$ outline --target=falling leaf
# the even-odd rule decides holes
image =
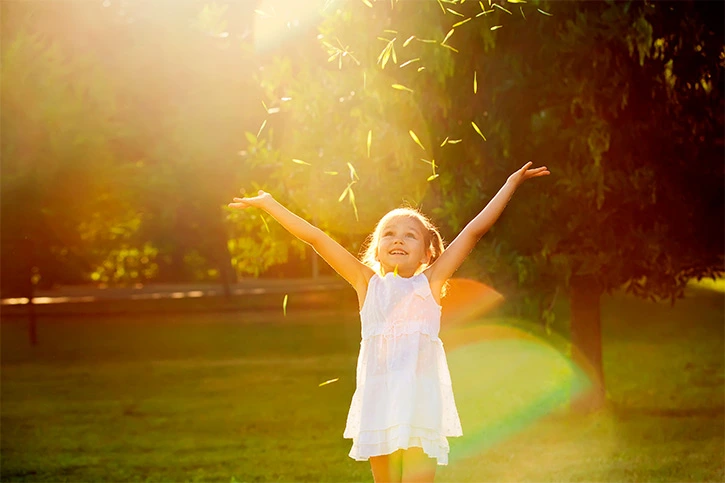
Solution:
[[[330,175],[334,175],[333,176],[338,174],[338,172],[336,171],[325,171],[322,173]]]
[[[446,137],[442,143],[441,143],[440,147],[446,146],[445,145],[448,141],[449,137]]]
[[[357,221],[359,221],[358,212],[357,207],[355,201],[355,197],[354,193],[352,189],[350,189],[349,192],[349,198],[350,202],[353,207],[354,212],[356,220]]]
[[[392,84],[392,88],[393,88],[397,90],[402,90],[412,92],[410,93],[414,92],[413,90],[403,85],[399,84]]]
[[[461,142],[463,140],[461,139],[457,139],[453,140],[449,140],[448,143],[449,144],[457,144]]]
[[[372,2],[371,4],[369,0],[361,0],[365,5],[371,8],[373,7]]]
[[[292,163],[293,162],[297,164],[311,166],[311,164],[299,159],[292,159]]]
[[[547,16],[553,16],[553,14],[551,14],[540,9],[537,9],[539,12]]]
[[[350,185],[348,185],[342,193],[338,199],[338,202],[342,202],[349,192],[350,190]]]
[[[291,101],[293,99],[290,97],[283,97],[279,99],[283,102]]]
[[[432,175],[427,178],[427,182],[428,180],[429,182],[435,179],[440,175],[438,174],[434,174]]]
[[[476,18],[480,17],[482,15],[487,15],[494,12],[494,10],[485,10],[476,15]]]
[[[458,50],[451,46],[446,44],[442,44],[440,45],[451,50],[457,53],[459,52]]]
[[[260,217],[267,232],[270,233],[270,230],[267,222],[264,216],[260,216]]]
[[[526,17],[523,10],[523,7],[520,7],[520,9],[522,16],[524,19],[525,21],[526,19]]]
[[[415,133],[411,130],[409,130],[409,134],[415,143],[419,146],[425,151],[425,149],[424,147]]]
[[[355,168],[353,166],[350,162],[347,162],[350,172],[350,177],[352,182],[353,181],[356,179],[359,179],[359,177],[356,172]]]
[[[261,10],[257,9],[255,9],[254,12],[261,16],[270,18],[273,16]]]
[[[420,72],[426,68],[423,66],[422,66],[418,68],[417,71],[418,72]]]
[[[455,28],[464,24],[470,21],[471,19],[472,18],[468,18],[464,20],[456,23],[453,26],[452,24],[452,28]]]
[[[266,125],[267,121],[266,118],[261,125],[257,135],[257,139],[260,136],[262,131]]]
[[[446,8],[447,11],[457,16],[464,17],[464,15],[452,9],[448,8]]]
[[[428,43],[438,43],[438,41],[431,39],[422,39],[416,38],[419,42]]]
[[[288,294],[285,294],[283,301],[283,313],[286,318],[287,305],[288,299]]]
[[[503,7],[495,3],[494,2],[493,7],[496,7],[502,10],[510,15],[512,15],[512,13],[510,11]]]
[[[415,37],[415,35],[411,35],[403,44],[403,47],[407,47],[407,46]]]
[[[372,138],[372,130],[369,130],[367,137],[367,157],[370,158],[370,153]]]
[[[261,101],[263,106],[266,112],[267,111],[268,113],[268,109],[264,101]]]
[[[477,92],[477,74],[475,70],[474,72],[473,87],[473,91],[475,95]]]
[[[402,68],[414,62],[420,61],[420,58],[414,58],[400,65],[400,68]]]
[[[393,275],[395,277],[399,276],[398,275],[398,265],[396,264],[394,268]]]
[[[451,37],[455,30],[454,28],[451,28],[444,38],[441,44],[445,44],[446,41]]]
[[[487,141],[486,137],[483,134],[477,125],[472,120],[471,124],[475,131],[482,137],[484,141]]]
[[[273,108],[269,108],[267,111],[268,114],[275,114],[280,112],[280,108],[279,107],[275,107]]]
[[[363,71],[363,90],[366,90],[366,73],[367,72]]]
[[[339,378],[335,378],[326,381],[319,384],[319,387],[333,383],[339,380]]]
[[[499,29],[503,27],[503,25],[495,25],[497,26],[493,26],[489,29],[492,31]]]
[[[509,2],[507,3],[518,4],[523,4],[527,3],[526,0],[506,0]]]
[[[445,8],[442,3],[441,0],[437,0],[438,3],[444,14],[446,14],[446,12]]]

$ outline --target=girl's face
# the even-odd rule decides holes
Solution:
[[[429,262],[430,255],[425,229],[420,221],[406,216],[400,216],[388,220],[381,229],[377,249],[376,258],[380,263],[384,274],[395,271],[395,266],[399,275],[407,278],[413,276],[421,265]]]

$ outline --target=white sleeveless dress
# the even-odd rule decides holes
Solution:
[[[443,345],[439,337],[441,308],[433,298],[427,278],[423,272],[408,279],[389,273],[382,277],[376,274],[370,279],[365,300],[361,311],[362,339],[357,368],[357,384],[348,416],[344,437],[354,440],[349,456],[358,461],[368,460],[372,456],[384,455],[411,447],[421,447],[429,457],[436,458],[439,465],[446,465],[448,461],[449,445],[446,437],[463,435],[453,395],[450,376]]]

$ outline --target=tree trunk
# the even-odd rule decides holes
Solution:
[[[590,379],[591,386],[582,393],[572,394],[572,410],[579,412],[591,412],[603,408],[605,401],[605,387],[603,370],[600,305],[602,291],[593,276],[575,276],[571,278],[570,287],[571,327],[572,358],[577,365]]]

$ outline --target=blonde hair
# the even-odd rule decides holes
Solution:
[[[378,273],[380,273],[380,265],[376,257],[376,255],[383,228],[390,220],[400,217],[404,217],[417,220],[422,225],[423,229],[424,242],[430,255],[430,261],[426,264],[422,264],[416,273],[420,273],[421,269],[431,264],[441,255],[444,250],[444,244],[441,236],[437,228],[428,217],[416,209],[409,207],[402,207],[390,211],[381,218],[376,225],[374,230],[367,238],[362,248],[361,255],[361,261],[366,265],[370,267]]]

